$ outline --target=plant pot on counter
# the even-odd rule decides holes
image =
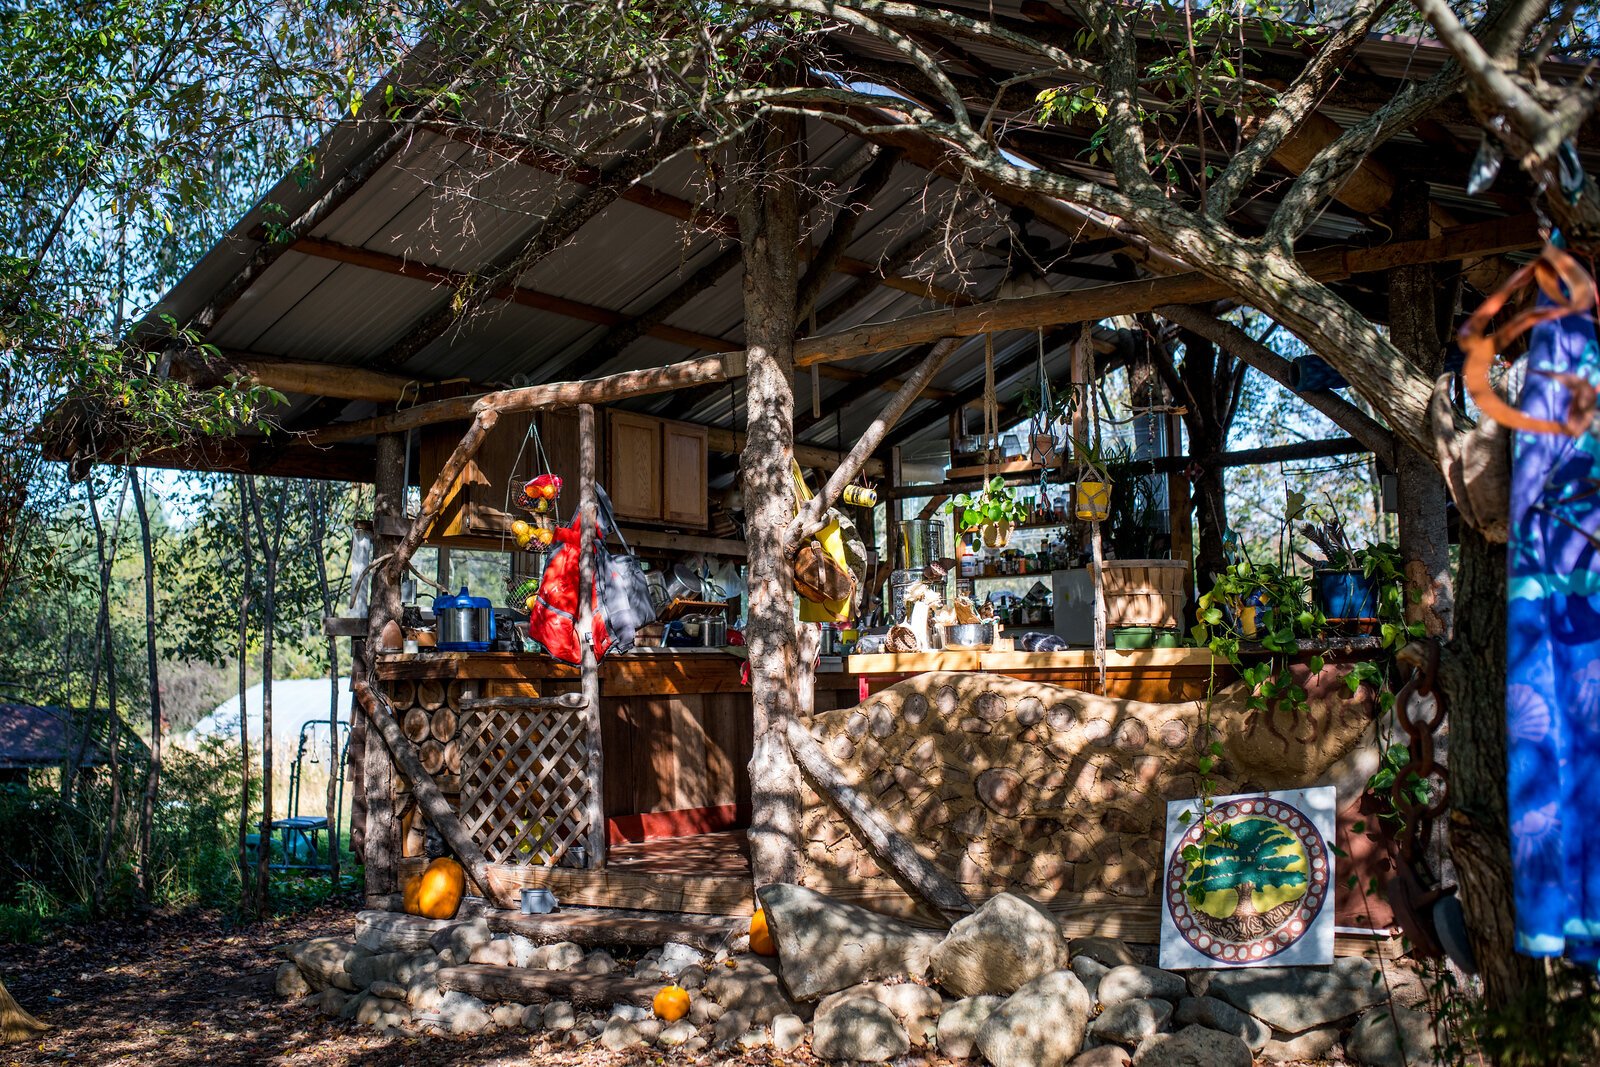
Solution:
[[[1112,634],[1114,648],[1118,650],[1131,650],[1157,648],[1172,648],[1181,647],[1182,641],[1181,636],[1176,630],[1149,626],[1131,626],[1116,628]]]
[[[1368,620],[1377,618],[1378,583],[1358,570],[1345,569],[1341,570],[1320,569],[1313,572],[1312,590],[1314,602],[1329,620]]]
[[[1181,561],[1154,559],[1106,560],[1102,569],[1108,627],[1112,628],[1131,627],[1152,627],[1162,629],[1177,629],[1183,625],[1184,609],[1188,597],[1187,586],[1188,565]]]

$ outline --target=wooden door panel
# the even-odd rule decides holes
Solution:
[[[663,425],[663,517],[666,522],[704,528],[708,521],[707,429],[703,426],[685,423],[668,422]]]
[[[661,474],[662,464],[662,441],[660,420],[627,412],[611,411],[608,415],[609,440],[606,485],[616,515],[620,518],[659,522],[663,515]]]

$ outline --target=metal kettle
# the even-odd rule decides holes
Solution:
[[[464,585],[457,596],[442,596],[435,601],[434,612],[436,620],[437,646],[441,651],[488,652],[496,637],[495,621],[492,603],[488,598],[472,596]]]

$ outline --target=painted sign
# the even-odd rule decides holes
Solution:
[[[1308,789],[1214,797],[1203,819],[1199,799],[1168,802],[1159,965],[1168,969],[1331,964],[1334,935],[1334,840],[1337,798],[1333,786]]]

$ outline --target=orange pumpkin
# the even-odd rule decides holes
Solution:
[[[773,956],[777,954],[768,926],[764,909],[758,909],[752,916],[749,928],[749,942],[751,951],[762,956]]]
[[[406,913],[433,919],[448,919],[454,917],[465,894],[465,872],[460,863],[448,856],[432,860],[421,875],[408,881],[403,889],[403,908]]]
[[[665,1021],[671,1023],[683,1018],[689,1011],[691,999],[688,991],[675,984],[664,987],[655,994],[652,1006],[655,1015]]]

